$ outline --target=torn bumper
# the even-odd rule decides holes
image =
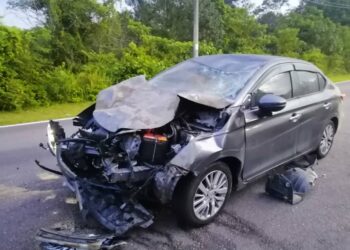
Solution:
[[[74,169],[69,164],[64,153],[68,146],[66,145],[72,142],[79,143],[83,143],[83,139],[75,138],[66,138],[57,133],[65,134],[63,128],[56,122],[49,122],[48,131],[51,135],[48,145],[52,148],[55,154],[60,172],[55,171],[65,177],[67,186],[75,193],[83,216],[90,215],[106,228],[114,232],[114,235],[121,236],[134,227],[140,227],[145,228],[149,226],[153,223],[153,215],[141,204],[137,200],[138,195],[144,188],[150,188],[151,184],[153,189],[147,189],[146,191],[153,190],[152,195],[156,197],[163,203],[168,203],[171,199],[177,183],[180,178],[189,172],[173,165],[169,165],[162,167],[140,166],[134,166],[131,168],[114,168],[113,171],[109,169],[108,178],[103,178],[98,174],[92,174],[87,177]],[[83,150],[92,150],[90,145],[86,145]],[[38,162],[37,165],[46,170],[49,168],[44,167]],[[91,142],[87,139],[85,140]]]
[[[123,191],[115,187],[110,187],[110,189],[103,187],[95,186],[89,183],[81,181],[70,181],[69,184],[70,188],[75,192],[79,205],[81,211],[84,217],[88,214],[92,215],[94,218],[106,228],[114,232],[114,235],[121,236],[131,229],[138,226],[144,228],[150,226],[153,222],[153,215],[141,205],[141,204],[130,199],[128,194],[123,194]]]
[[[131,199],[130,198],[130,193],[128,193],[124,190],[116,185],[110,186],[104,186],[99,184],[95,184],[86,180],[81,179],[76,176],[62,160],[60,156],[60,146],[57,149],[57,154],[58,164],[62,172],[67,179],[67,183],[70,188],[76,195],[83,217],[87,214],[91,215],[106,228],[112,231],[114,231],[115,235],[122,235],[134,227],[139,226],[145,228],[153,223],[153,215],[149,212],[139,203]]]
[[[85,234],[76,233],[57,229],[56,230],[44,229],[40,229],[35,238],[40,242],[41,242],[40,247],[44,250],[57,250],[62,249],[66,250],[73,249],[87,249],[92,250],[109,249],[113,249],[121,246],[126,244],[126,242],[113,235],[107,235]]]

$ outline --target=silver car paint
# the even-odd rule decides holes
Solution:
[[[271,169],[288,162],[301,155],[316,149],[320,140],[324,124],[333,118],[340,119],[339,104],[336,87],[328,86],[332,83],[328,80],[326,89],[322,92],[289,100],[285,108],[269,117],[261,117],[258,110],[245,109],[245,102],[248,96],[267,74],[274,72],[279,72],[286,68],[317,72],[324,76],[318,68],[311,64],[300,60],[277,57],[259,70],[249,81],[246,86],[239,94],[229,109],[232,111],[231,116],[225,127],[211,135],[203,135],[192,139],[188,145],[184,147],[180,153],[171,160],[168,164],[178,166],[191,171],[196,175],[205,169],[210,163],[227,158],[237,159],[240,164],[231,166],[238,175],[238,188]],[[290,117],[297,111],[301,112],[303,119],[292,123]],[[332,103],[331,108],[326,110],[320,110],[319,104],[327,100]],[[320,117],[314,114],[319,111]]]
[[[174,165],[191,171],[196,175],[202,171],[204,166],[208,166],[208,163],[221,159],[229,157],[234,157],[237,159],[243,160],[245,151],[244,146],[245,142],[244,123],[244,117],[240,107],[233,107],[229,111],[231,115],[227,123],[221,130],[214,133],[203,133],[197,137],[193,137],[191,141],[169,162],[170,165]]]

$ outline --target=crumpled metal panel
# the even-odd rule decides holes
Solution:
[[[79,205],[83,214],[88,213],[92,215],[95,219],[108,229],[114,232],[115,236],[120,236],[124,234],[129,230],[135,227],[147,228],[149,226],[153,223],[153,215],[138,202],[129,198],[128,195],[119,194],[114,191],[94,187],[90,185],[87,185],[81,182],[74,182],[75,190]]]
[[[197,93],[187,92],[183,92],[175,86],[170,89],[157,88],[149,83],[143,75],[131,78],[101,91],[97,96],[96,107],[93,116],[98,124],[110,132],[115,132],[119,129],[150,129],[163,126],[174,119],[175,113],[179,104],[180,100],[179,96],[188,100],[214,108],[221,109],[231,104],[234,100],[228,100],[219,96]]]
[[[106,129],[111,132],[115,132],[119,129],[123,128],[136,129],[146,129],[160,127],[164,125],[173,119],[179,103],[179,98],[176,94],[163,91],[161,89],[157,89],[148,83],[144,76],[137,76],[110,87],[100,92],[97,97],[96,106],[93,116],[97,123]]]
[[[179,96],[188,100],[211,107],[218,109],[222,109],[226,107],[231,104],[232,104],[233,100],[230,100],[217,95],[214,95],[199,93],[182,92],[178,94]]]
[[[196,174],[204,167],[213,162],[227,157],[231,158],[233,157],[241,161],[244,157],[244,141],[245,139],[243,125],[244,127],[244,118],[243,114],[240,110],[240,107],[230,107],[229,111],[230,117],[223,128],[216,132],[212,133],[202,133],[195,137],[190,138],[188,144],[183,147],[180,152],[171,159],[169,163],[171,165],[177,166],[183,169],[189,170]]]
[[[113,234],[100,234],[94,231],[90,232],[90,230],[73,231],[65,229],[56,228],[54,229],[42,229],[37,233],[36,238],[40,242],[40,249],[45,250],[64,250],[87,249],[92,250],[111,249],[115,249],[124,245],[127,243]]]
[[[186,169],[191,169],[194,163],[200,161],[197,160],[216,153],[222,151],[223,147],[221,137],[217,138],[218,137],[202,134],[197,137],[197,138],[190,140],[188,144],[170,161],[170,164]]]

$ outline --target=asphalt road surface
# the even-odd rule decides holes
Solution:
[[[299,204],[294,206],[271,198],[264,194],[264,180],[259,181],[232,195],[223,212],[213,223],[205,227],[194,229],[184,229],[178,225],[174,216],[168,208],[155,208],[155,224],[146,230],[138,229],[131,231],[128,243],[123,249],[328,249],[350,249],[350,119],[350,82],[337,85],[348,96],[344,104],[345,117],[337,135],[331,153],[317,166],[316,170],[320,177],[314,190],[306,196],[305,200]],[[55,166],[55,159],[48,153],[38,147],[39,142],[46,142],[45,133],[46,124],[29,125],[4,128],[0,129],[0,249],[38,249],[34,236],[37,230],[42,227],[66,226],[80,228],[91,225],[86,223],[81,219],[76,202],[72,193],[62,185],[62,180],[56,176],[39,169],[34,163],[34,159],[39,159],[43,164]],[[70,120],[61,123],[72,132]]]

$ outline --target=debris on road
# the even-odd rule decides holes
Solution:
[[[302,201],[305,194],[310,191],[315,184],[315,182],[318,177],[316,173],[312,168],[313,165],[317,164],[316,156],[312,155],[308,155],[292,163],[286,171],[282,173],[278,173],[268,177],[268,179],[265,188],[266,192],[272,196],[286,201],[293,205],[298,203]]]
[[[87,233],[72,232],[67,230],[59,229],[49,230],[51,229],[42,229],[37,233],[36,239],[41,242],[40,246],[42,250],[78,250],[82,249],[89,250],[111,250],[127,244],[121,237],[117,237],[113,234],[104,235],[92,233],[87,234]]]

